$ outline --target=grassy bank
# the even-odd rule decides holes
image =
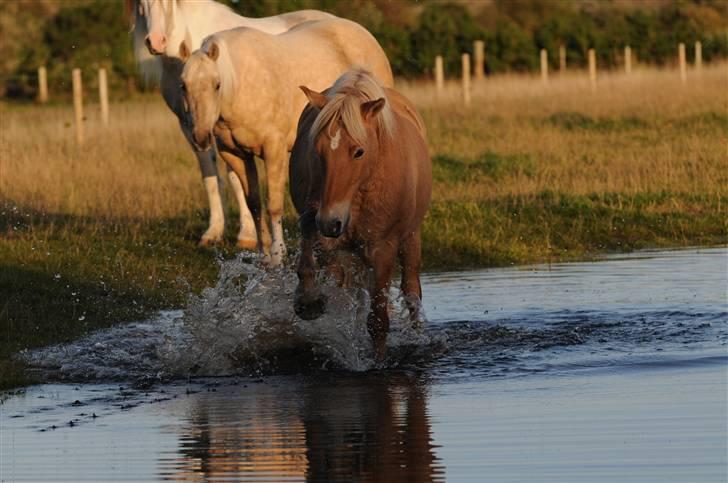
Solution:
[[[431,85],[400,85],[401,89],[418,104],[428,127],[435,174],[434,200],[424,228],[424,265],[427,270],[466,268],[582,258],[609,251],[725,243],[728,195],[726,65],[708,68],[685,88],[673,72],[643,71],[629,78],[618,76],[601,77],[598,92],[592,94],[585,79],[573,75],[553,80],[546,86],[528,77],[502,77],[474,87],[473,103],[467,110],[460,105],[458,88],[452,84],[437,100]],[[0,105],[0,388],[25,383],[22,369],[9,360],[15,351],[79,337],[90,330],[145,316],[156,309],[182,306],[189,295],[214,282],[218,259],[234,255],[235,217],[231,216],[228,245],[214,250],[197,249],[195,242],[206,226],[204,196],[196,164],[172,118],[159,100],[112,105],[112,126],[106,131],[97,122],[96,105],[87,106],[87,144],[81,149],[73,144],[70,108]],[[296,234],[294,215],[289,208],[287,224],[292,245]]]

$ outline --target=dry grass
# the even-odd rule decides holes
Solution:
[[[533,165],[528,173],[516,170],[496,181],[466,185],[456,192],[441,184],[437,198],[488,199],[508,195],[527,195],[547,189],[574,194],[617,193],[632,194],[667,190],[676,193],[700,193],[712,196],[725,195],[728,178],[726,137],[728,133],[728,64],[705,68],[701,75],[691,71],[687,86],[683,86],[676,71],[640,70],[630,75],[601,73],[596,92],[592,92],[587,78],[583,74],[553,75],[546,86],[536,77],[506,76],[474,84],[472,106],[467,109],[462,106],[460,85],[456,82],[449,83],[440,99],[432,85],[415,84],[399,86],[419,106],[428,126],[432,153],[463,159],[473,159],[488,151],[504,156],[527,156]]]
[[[688,85],[683,87],[675,71],[641,70],[628,77],[621,74],[600,74],[597,92],[592,93],[585,75],[552,76],[547,86],[534,77],[504,76],[474,84],[472,107],[462,108],[458,82],[449,83],[439,101],[432,84],[402,84],[398,87],[418,105],[428,125],[432,154],[472,161],[487,152],[510,159],[526,159],[526,166],[505,171],[499,178],[478,177],[471,182],[460,182],[455,190],[447,183],[435,187],[436,200],[485,200],[510,195],[530,195],[546,189],[570,194],[619,193],[630,194],[663,191],[721,196],[728,185],[726,134],[728,120],[728,67],[724,64],[705,68],[701,76],[691,72]],[[179,216],[204,207],[204,197],[195,161],[172,116],[156,96],[145,102],[112,105],[112,125],[104,130],[98,122],[97,105],[87,105],[86,145],[78,149],[73,140],[72,112],[69,107],[0,107],[2,148],[0,168],[0,192],[3,198],[35,211],[66,214],[149,219]]]

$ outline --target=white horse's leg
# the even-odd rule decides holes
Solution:
[[[252,250],[257,249],[257,237],[255,223],[251,212],[247,204],[243,187],[240,179],[228,164],[228,177],[240,209],[240,230],[237,239],[237,244],[238,248]]]
[[[224,216],[222,202],[219,188],[215,152],[214,148],[204,152],[195,152],[201,170],[210,208],[210,215],[208,228],[202,236],[199,245],[205,246],[222,241],[224,230]]]
[[[284,194],[288,171],[288,154],[284,140],[277,140],[264,145],[264,153],[268,184],[268,208],[272,229],[271,266],[279,266],[286,254],[286,248],[283,233],[282,221],[284,204]]]

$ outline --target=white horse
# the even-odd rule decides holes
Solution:
[[[141,71],[147,81],[159,82],[164,100],[179,119],[180,126],[188,142],[192,143],[191,132],[185,121],[183,97],[180,88],[180,76],[183,66],[179,56],[179,46],[184,41],[187,46],[194,50],[200,47],[204,38],[216,32],[237,27],[247,27],[271,34],[283,33],[304,21],[337,18],[331,14],[314,10],[303,10],[270,17],[256,19],[240,16],[227,7],[212,0],[126,0],[127,13],[131,16],[134,35],[134,52]],[[201,237],[200,244],[207,245],[221,241],[224,233],[224,215],[218,182],[215,147],[202,151],[195,150],[208,198],[210,209],[209,227]],[[241,182],[234,172],[228,169],[229,180],[240,208],[240,229],[237,240],[239,248],[254,249],[258,246],[255,227],[251,213],[247,205]]]

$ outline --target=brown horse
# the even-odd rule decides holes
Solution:
[[[301,86],[310,101],[301,116],[290,162],[290,187],[294,204],[300,215],[301,253],[298,267],[299,285],[296,293],[295,310],[300,317],[308,320],[317,318],[325,310],[325,301],[315,284],[314,244],[327,254],[340,249],[354,252],[373,273],[369,288],[371,303],[368,325],[378,359],[382,360],[386,351],[386,339],[389,328],[388,291],[397,256],[402,268],[402,291],[408,303],[411,316],[415,318],[421,294],[419,275],[421,256],[421,225],[429,205],[432,177],[424,124],[410,101],[394,90],[383,87],[365,70],[353,70],[345,73],[323,94]]]

